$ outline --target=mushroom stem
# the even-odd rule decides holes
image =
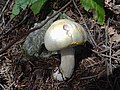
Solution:
[[[59,69],[53,74],[54,78],[60,81],[66,80],[66,78],[70,78],[72,76],[74,69],[75,62],[74,53],[74,49],[70,47],[68,47],[61,50],[61,63]]]

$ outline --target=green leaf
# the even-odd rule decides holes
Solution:
[[[24,2],[20,4],[20,6],[23,10],[27,8],[26,7],[30,4],[30,1],[28,0],[24,0]]]
[[[31,4],[35,3],[35,2],[39,0],[30,0]]]
[[[103,7],[104,1],[105,0],[80,0],[81,3],[86,11],[91,10],[89,9],[94,9],[95,10],[95,14],[92,16],[96,19],[94,20],[97,20],[98,24],[99,24],[103,25],[105,20],[105,12]]]
[[[21,9],[22,8],[23,10],[26,9],[27,6],[30,5],[31,1],[32,0],[16,0],[16,2],[15,3],[19,5]],[[34,1],[35,0],[33,0],[33,1]]]
[[[12,18],[13,18],[20,13],[20,9],[19,6],[20,5],[14,4],[12,11],[11,19]]]
[[[38,14],[42,7],[45,3],[47,0],[38,0],[32,4],[31,9],[32,10],[34,14]]]
[[[29,0],[16,0],[14,5],[13,5],[11,18],[13,18],[20,13],[20,8],[25,9],[29,3],[31,1]]]

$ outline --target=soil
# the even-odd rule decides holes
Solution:
[[[11,12],[14,1],[14,0],[9,1],[7,5],[6,4],[7,0],[1,0],[0,7],[0,63],[0,90],[120,90],[120,14],[115,13],[115,12],[107,7],[105,7],[106,16],[105,19],[105,23],[104,25],[100,25],[93,19],[92,15],[92,11],[89,12],[85,11],[81,4],[80,5],[79,0],[75,0],[75,2],[80,12],[80,14],[73,3],[72,1],[65,9],[60,11],[65,13],[77,22],[83,26],[88,33],[88,41],[84,44],[86,45],[80,45],[75,47],[75,58],[76,62],[74,72],[71,78],[65,81],[61,82],[54,80],[52,75],[53,71],[54,68],[60,64],[60,56],[59,54],[50,56],[51,57],[43,58],[44,57],[39,58],[33,57],[29,58],[29,60],[24,60],[23,57],[25,57],[25,53],[21,49],[24,42],[28,34],[24,34],[28,32],[35,22],[36,22],[44,20],[51,10],[55,10],[57,11],[63,7],[69,0],[63,1],[65,0],[51,0],[47,2],[44,7],[40,12],[39,14],[35,15],[32,12],[28,6],[27,9],[26,9],[20,12],[21,13],[14,18],[15,19],[10,19]],[[4,6],[5,7],[6,7],[4,11],[2,11]],[[59,2],[63,2],[64,3],[59,3]],[[82,16],[80,15],[81,12]]]

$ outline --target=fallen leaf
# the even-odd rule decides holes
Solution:
[[[113,27],[109,27],[108,30],[108,35],[110,36],[116,33],[114,28]]]
[[[111,37],[111,40],[117,42],[117,43],[120,42],[120,35],[116,33]]]

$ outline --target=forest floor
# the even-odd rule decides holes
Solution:
[[[54,2],[50,1],[44,7],[41,11],[40,14],[36,15],[33,14],[30,9],[27,9],[23,11],[13,19],[10,19],[11,12],[13,4],[14,4],[14,0],[1,0],[0,3],[0,90],[120,90],[120,11],[116,8],[110,6],[112,2],[113,5],[117,7],[117,5],[110,0],[104,0],[110,2],[106,2],[105,7],[106,16],[105,17],[105,23],[106,24],[102,25],[97,24],[95,20],[93,20],[91,11],[87,13],[79,2],[79,0],[75,0],[74,4],[73,1],[62,10],[59,12],[63,12],[70,17],[80,24],[85,28],[88,33],[88,42],[84,45],[75,48],[76,52],[75,57],[76,61],[75,68],[74,72],[71,78],[65,81],[61,82],[54,80],[52,75],[53,71],[53,68],[55,68],[55,66],[59,66],[60,62],[60,60],[59,55],[53,55],[49,57],[45,58],[31,58],[27,61],[22,59],[25,55],[21,48],[27,36],[30,29],[33,25],[35,23],[40,20],[45,20],[45,19],[49,12],[44,12],[51,9],[52,10],[59,11],[59,9],[63,8],[69,0],[63,1],[65,0],[61,0],[62,3],[58,3],[61,1],[59,0],[55,0]]]

